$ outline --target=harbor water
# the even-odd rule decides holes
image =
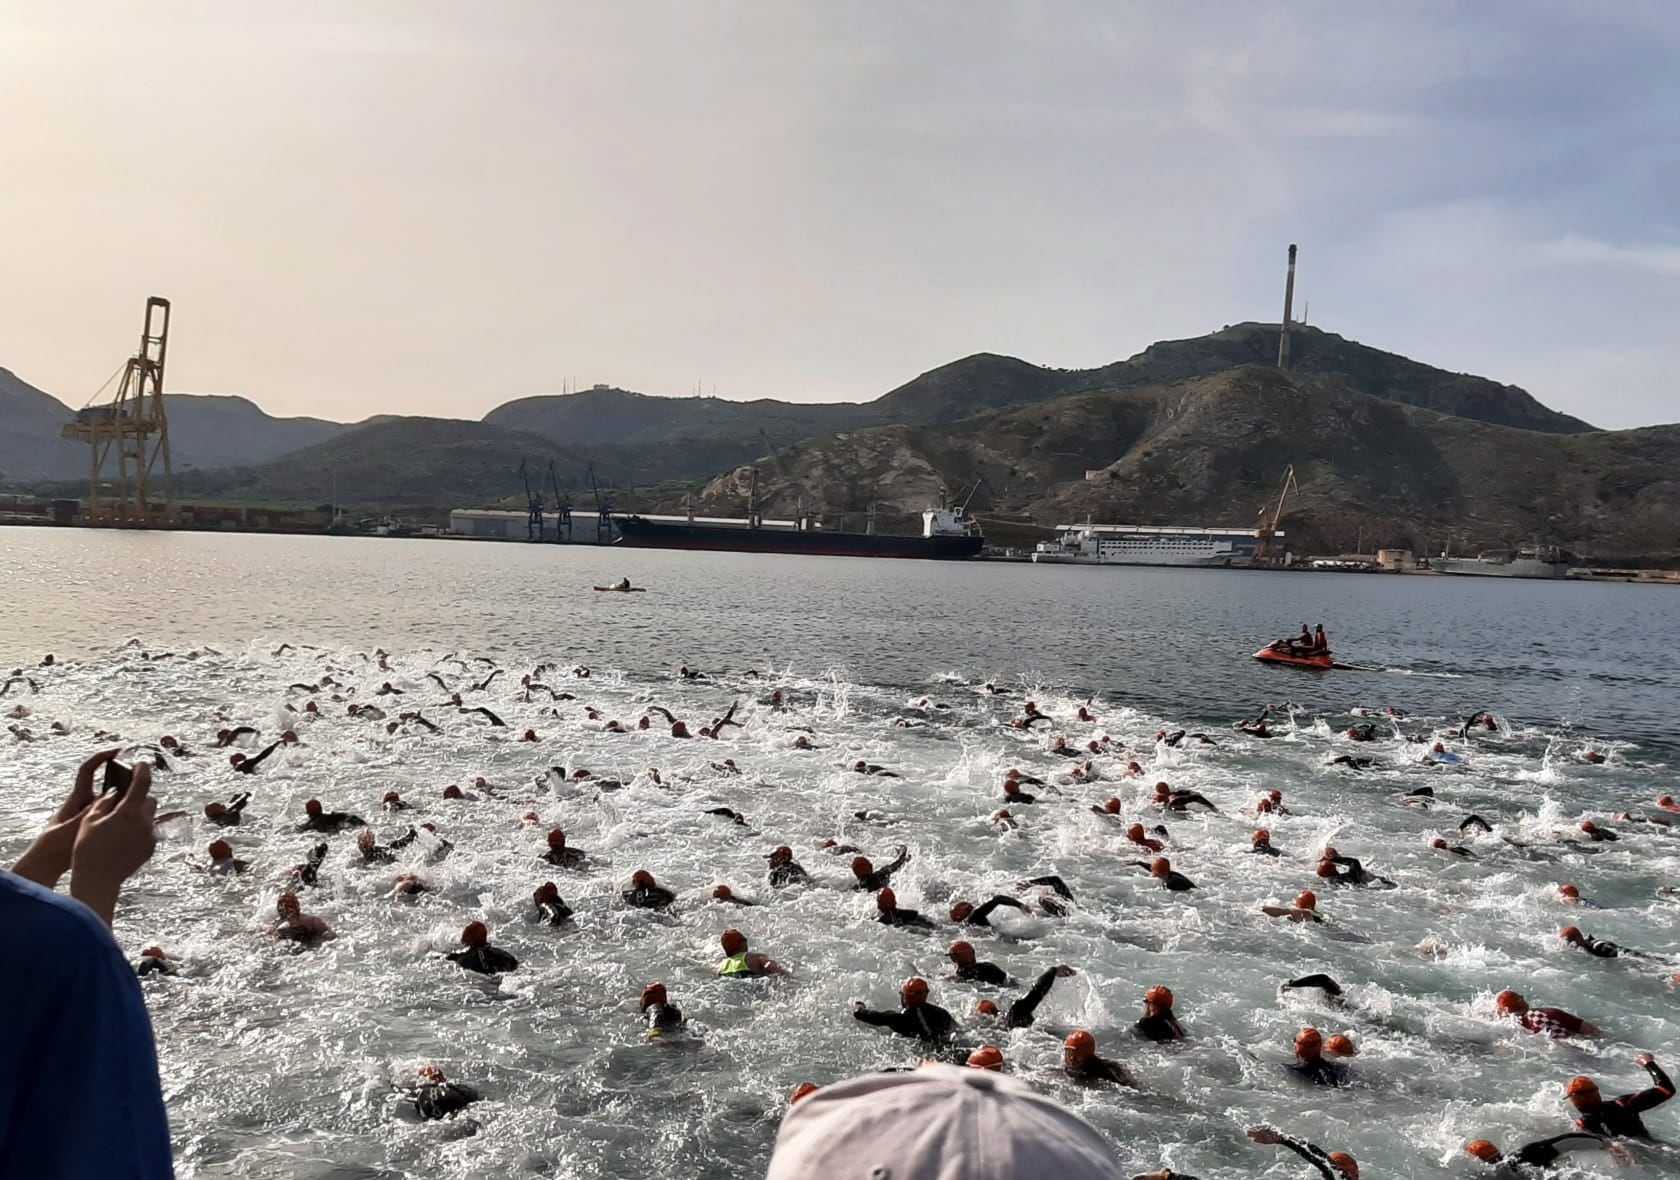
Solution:
[[[93,749],[175,735],[193,752],[156,776],[161,811],[180,810],[116,914],[123,948],[165,947],[181,973],[145,981],[182,1177],[749,1177],[761,1174],[791,1088],[918,1062],[920,1048],[852,1020],[853,1001],[889,1008],[907,974],[924,974],[971,1044],[998,1044],[1015,1071],[1101,1127],[1135,1172],[1166,1166],[1205,1178],[1303,1174],[1296,1157],[1248,1142],[1241,1128],[1262,1121],[1358,1159],[1364,1176],[1481,1175],[1460,1145],[1483,1136],[1509,1147],[1570,1129],[1563,1082],[1586,1072],[1612,1096],[1644,1086],[1637,1053],[1680,1067],[1680,900],[1680,829],[1630,822],[1680,785],[1680,596],[1635,585],[758,556],[456,542],[0,529],[0,666],[22,670],[0,701],[10,729],[0,776],[0,854],[15,860]],[[290,954],[265,935],[277,895],[316,837],[295,830],[307,798],[367,817],[383,843],[424,819],[455,846],[440,860],[422,839],[395,866],[357,868],[352,835],[338,836],[305,906],[340,932],[324,949]],[[859,846],[881,863],[902,843],[913,857],[893,882],[901,904],[941,921],[932,937],[881,926],[828,839]],[[1053,872],[1077,898],[1067,917],[1017,916],[959,935],[945,911]],[[1257,912],[1313,886],[1317,852],[1328,842],[1397,883],[1393,890],[1319,889],[1324,926],[1281,923]],[[1306,1089],[1284,1070],[1295,1030],[1308,1023],[1358,1042],[1347,1089]],[[1080,1026],[1139,1076],[1139,1092],[1075,1089],[1058,1074],[1060,1037]],[[1508,986],[1602,1026],[1602,1040],[1553,1042],[1496,1019],[1491,996]],[[417,1122],[400,1090],[428,1062],[485,1094],[466,1121]],[[1322,621],[1349,672],[1266,668],[1249,657],[1266,641]],[[1069,964],[1030,1030],[1002,1031],[973,1016],[977,998],[1012,999],[1054,964]],[[741,983],[717,978],[718,934],[732,926],[791,970],[790,979]],[[521,960],[520,970],[486,981],[441,959],[472,919]],[[1200,887],[1185,895],[1158,889],[1123,836],[1131,820],[1169,828],[1167,856]],[[250,776],[234,773],[214,733],[232,724],[300,735]],[[1156,1047],[1130,1037],[1145,988],[1171,986],[1189,1041]],[[642,1034],[635,998],[656,979],[690,1018],[689,1038],[654,1044]],[[942,952],[962,936],[1021,982],[1000,990],[954,983]],[[1051,783],[1009,830],[992,822],[1011,766]],[[671,915],[628,909],[617,894],[643,868],[680,895]],[[1204,793],[1220,812],[1164,815],[1146,804],[1156,780]],[[670,738],[656,705],[698,728],[734,706],[741,725],[718,742]],[[1568,924],[1657,957],[1600,961],[1559,942]],[[577,921],[557,931],[530,920],[531,890],[554,879]],[[763,855],[787,843],[817,884],[772,890]],[[1078,745],[1107,736],[1090,783],[1048,747],[1059,735]],[[1335,976],[1351,1002],[1337,1007],[1278,983],[1315,970]],[[205,846],[220,835],[253,867],[241,878],[206,875]],[[590,854],[582,871],[538,859],[551,826]],[[209,829],[200,808],[251,789],[246,823]],[[1680,1153],[1656,1146],[1619,1176],[1674,1176]],[[1680,1102],[1645,1116],[1658,1138],[1680,1138]],[[393,900],[396,872],[417,872],[434,891]],[[1273,739],[1232,728],[1272,704]],[[1281,789],[1289,813],[1255,818],[1253,803]],[[1451,768],[1420,760],[1436,739],[1463,759]],[[1261,822],[1284,856],[1246,854]],[[1584,818],[1619,832],[1616,843],[1585,843]],[[744,909],[710,899],[718,883],[761,905]],[[1029,698],[1055,722],[1015,728]],[[1496,825],[1492,835],[1457,832],[1472,811]],[[1353,743],[1342,732],[1369,719],[1381,740]],[[1088,810],[1112,795],[1122,800],[1122,823]],[[1479,709],[1498,718],[1495,731],[1459,729]],[[622,574],[646,594],[594,593]],[[527,673],[571,700],[520,691]],[[455,710],[449,690],[507,722]],[[1405,792],[1427,784],[1435,806],[1405,805]],[[1363,772],[1332,763],[1342,753],[1375,759]],[[378,704],[386,719],[349,716],[353,702]],[[390,722],[415,709],[439,732]],[[382,812],[393,789],[417,810]],[[858,759],[903,777],[858,775]],[[1157,733],[1207,733],[1169,747]],[[1564,904],[1564,881],[1593,904]],[[1438,835],[1474,855],[1432,849]]]

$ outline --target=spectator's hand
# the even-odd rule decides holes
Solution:
[[[96,753],[79,767],[71,793],[55,814],[51,822],[13,868],[15,874],[50,889],[54,888],[71,865],[73,847],[84,815],[94,798],[93,782],[96,771],[117,756],[118,751],[113,749]]]
[[[132,783],[120,799],[113,795],[103,796],[88,810],[76,835],[71,859],[71,893],[110,925],[121,885],[151,857],[156,841],[154,822],[157,804],[150,794],[151,766],[142,763],[135,765]]]

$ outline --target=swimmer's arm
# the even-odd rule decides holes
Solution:
[[[1027,910],[1025,904],[1015,898],[1002,895],[996,895],[975,909],[968,919],[969,924],[986,925],[990,915],[999,905],[1007,905],[1023,911]]]
[[[1031,885],[1044,886],[1052,889],[1055,893],[1069,901],[1074,901],[1075,899],[1070,889],[1057,874],[1027,879],[1026,884]]]
[[[1646,1070],[1654,1082],[1654,1086],[1629,1097],[1623,1101],[1624,1109],[1637,1113],[1651,1109],[1674,1097],[1675,1089],[1673,1082],[1649,1054],[1640,1056],[1638,1061]]]

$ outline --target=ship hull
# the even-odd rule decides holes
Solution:
[[[1570,567],[1567,562],[1551,562],[1521,558],[1503,562],[1482,561],[1477,559],[1449,559],[1442,560],[1435,568],[1441,573],[1460,576],[1496,577],[1551,580],[1567,578]]]
[[[1032,562],[1047,564],[1065,564],[1194,568],[1212,568],[1252,564],[1252,555],[1232,554],[1219,554],[1204,556],[1183,556],[1164,554],[1157,556],[1129,556],[1053,555],[1039,552],[1032,555]]]
[[[623,547],[805,555],[959,560],[978,556],[984,543],[981,536],[914,536],[880,535],[724,526],[695,525],[655,522],[632,516],[618,520],[622,535],[617,544]]]

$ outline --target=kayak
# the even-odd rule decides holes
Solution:
[[[598,592],[608,592],[635,593],[646,592],[644,588],[634,587],[594,586],[593,589]]]
[[[1330,653],[1325,653],[1310,655],[1300,655],[1268,645],[1255,653],[1253,658],[1262,662],[1311,669],[1328,670],[1336,666]]]

